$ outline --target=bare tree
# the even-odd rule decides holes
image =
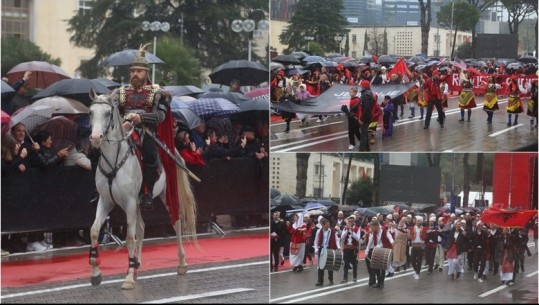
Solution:
[[[369,36],[369,49],[371,53],[376,55],[378,56],[384,54],[384,36],[383,34],[379,32],[378,28],[375,27],[370,31]]]
[[[297,182],[296,187],[296,195],[300,198],[304,198],[306,194],[307,175],[308,169],[308,161],[311,153],[296,153],[296,164],[297,174],[296,178]]]
[[[380,176],[381,170],[380,159],[379,154],[374,154],[374,171],[373,175],[372,198],[372,205],[375,206],[379,206],[380,204],[380,186],[379,188],[380,180]]]
[[[424,0],[419,0],[420,12],[421,35],[421,53],[428,55],[428,42],[429,38],[430,26],[432,20],[431,5],[431,0]]]

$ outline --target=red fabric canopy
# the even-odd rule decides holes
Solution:
[[[489,208],[484,211],[481,217],[481,221],[485,223],[492,223],[500,227],[516,228],[520,228],[525,227],[528,222],[535,216],[537,215],[537,210],[518,210],[520,211],[501,209],[493,208]]]

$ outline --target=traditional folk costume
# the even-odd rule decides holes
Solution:
[[[530,128],[533,129],[535,128],[533,127],[537,127],[537,123],[535,125],[533,121],[537,122],[538,115],[537,102],[538,104],[538,90],[537,79],[534,79],[531,85],[526,92],[531,91],[530,94],[530,98],[527,102],[527,115],[530,116]]]
[[[139,115],[141,120],[140,124],[134,126],[134,132],[140,141],[143,164],[142,171],[143,175],[142,196],[142,200],[139,207],[144,210],[153,210],[152,202],[153,196],[153,188],[160,175],[159,168],[160,161],[162,162],[166,173],[167,181],[167,186],[174,188],[177,180],[175,163],[170,158],[159,151],[156,142],[143,134],[147,133],[154,137],[158,134],[162,141],[170,148],[174,148],[174,136],[172,126],[172,121],[169,109],[171,99],[171,95],[156,84],[152,84],[146,79],[144,83],[141,87],[135,87],[131,85],[122,86],[111,93],[119,107],[120,115],[124,117],[124,121],[131,121],[133,115]],[[131,65],[130,70],[144,70],[149,71],[149,66],[145,56],[145,46],[140,46],[139,53]],[[167,188],[167,202],[177,202],[177,195],[172,194],[175,190]],[[171,199],[170,195],[176,197],[176,199]],[[170,215],[175,215],[172,210]]]
[[[440,90],[442,93],[442,108],[448,108],[448,89],[449,87],[446,81],[442,81],[440,84]]]
[[[389,233],[380,230],[369,232],[368,242],[365,251],[367,255],[366,263],[369,274],[369,286],[376,288],[384,288],[385,270],[371,268],[371,264],[372,256],[374,248],[383,248],[383,241],[382,241],[384,234],[392,242],[392,238],[388,237]]]
[[[438,245],[438,230],[436,226],[435,228],[436,218],[432,216],[429,221],[429,227],[427,230],[427,234],[425,242],[425,260],[428,267],[428,273],[432,273],[434,268],[436,249]]]
[[[354,225],[350,231],[347,226],[343,228],[341,236],[342,246],[343,252],[344,270],[343,281],[340,283],[346,283],[348,280],[348,270],[352,264],[353,281],[356,282],[357,280],[357,257],[359,249],[361,231],[360,227]],[[355,220],[355,216],[354,215],[353,220]],[[350,216],[349,219],[353,219]]]
[[[395,241],[393,249],[393,265],[399,272],[399,269],[402,265],[404,268],[406,271],[406,251],[408,239],[408,229],[404,226],[399,225],[396,229],[395,236]]]
[[[386,249],[391,249],[393,250],[396,231],[393,227],[386,226],[382,231],[383,231],[382,238],[382,247]],[[388,274],[385,275],[388,277],[390,277],[394,275],[393,262],[389,260],[387,268]]]
[[[520,96],[520,90],[518,84],[516,83],[517,79],[516,77],[513,77],[509,86],[509,97],[507,106],[508,120],[507,126],[516,125],[518,124],[518,115],[523,112],[522,102]],[[512,114],[515,114],[515,119],[512,125],[511,120]]]
[[[411,255],[410,253],[411,264],[415,271],[414,276],[415,279],[419,279],[419,277],[424,251],[425,243],[427,236],[427,227],[420,225],[419,227],[417,224],[410,228],[409,233],[409,238],[411,242]],[[416,219],[423,221],[422,216],[416,216]]]
[[[464,257],[466,253],[467,249],[467,239],[465,235],[465,229],[460,226],[456,225],[449,232],[448,240],[446,245],[448,264],[448,274],[451,278],[453,280],[460,277],[461,271],[464,265]]]
[[[486,86],[485,100],[483,108],[484,111],[487,112],[487,121],[489,124],[492,123],[492,120],[494,112],[495,111],[499,110],[498,99],[496,92],[497,88],[498,89],[502,87],[500,85],[493,82],[489,82]]]
[[[509,285],[513,280],[515,253],[515,249],[516,245],[514,244],[513,240],[508,232],[504,232],[501,236],[496,247],[496,255],[498,260],[501,261],[500,272],[500,277],[503,284]]]
[[[411,113],[409,117],[407,118],[411,119],[415,117],[415,105],[418,104],[419,94],[419,88],[420,86],[421,85],[417,84],[413,86],[405,93],[405,96],[409,105],[409,108]]]
[[[467,109],[467,121],[470,122],[471,113],[471,109],[476,107],[475,98],[473,91],[473,85],[471,81],[465,76],[461,73],[462,83],[462,91],[459,97],[459,105],[461,116],[460,121],[464,121],[464,110]]]
[[[315,250],[315,255],[317,255],[317,262],[320,262],[320,255],[321,251],[329,249],[335,250],[340,248],[340,243],[335,229],[330,227],[326,230],[323,228],[317,231],[315,240],[314,244]],[[315,286],[323,286],[324,269],[321,269],[319,264],[318,266],[318,280]],[[329,284],[332,285],[333,283],[333,271],[328,269],[328,276]]]
[[[290,251],[289,260],[294,272],[302,272],[303,268],[302,264],[305,253],[305,238],[304,233],[306,232],[307,228],[303,221],[303,217],[302,213],[297,213],[298,221],[288,227],[288,231],[290,234]]]

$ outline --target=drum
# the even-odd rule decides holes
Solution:
[[[392,249],[382,248],[374,248],[372,253],[371,260],[371,268],[376,269],[387,270],[389,265],[390,262],[391,264],[392,258]]]
[[[341,250],[337,250],[329,249],[322,248],[320,253],[319,260],[319,268],[322,269],[330,271],[338,271],[343,263],[343,254]]]

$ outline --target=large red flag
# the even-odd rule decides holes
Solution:
[[[494,208],[489,208],[484,211],[481,217],[481,221],[485,223],[493,223],[498,226],[502,227],[515,228],[520,228],[525,227],[528,222],[537,214],[537,210],[518,210],[520,211],[502,209]]]
[[[389,73],[388,74],[390,78],[392,74],[397,73],[402,77],[405,77],[409,79],[411,77],[411,73],[406,64],[403,57],[401,57],[397,62],[393,68],[391,69]]]

